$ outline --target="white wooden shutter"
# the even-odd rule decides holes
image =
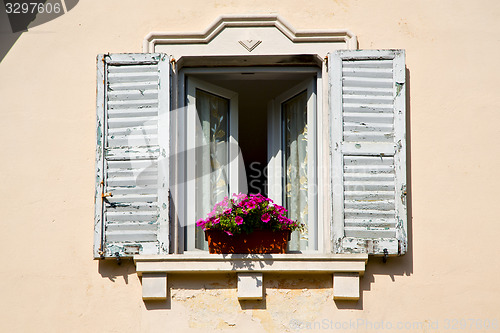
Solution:
[[[335,252],[340,253],[360,253],[400,255],[406,253],[407,243],[405,117],[405,66],[403,50],[371,51],[372,50],[347,51],[343,50],[329,54],[329,69],[331,125],[333,220],[333,237]]]
[[[97,56],[97,142],[96,167],[95,228],[94,257],[127,257],[137,254],[155,254],[168,253],[169,245],[169,167],[168,163],[169,149],[170,70],[168,56],[161,54],[111,54]]]

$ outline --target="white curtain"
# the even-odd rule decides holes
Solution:
[[[284,135],[284,166],[285,170],[284,181],[285,192],[284,199],[284,205],[288,212],[288,217],[305,224],[306,228],[303,233],[293,232],[289,247],[290,250],[305,250],[308,242],[307,224],[308,220],[308,209],[307,194],[308,190],[307,167],[307,92],[305,91],[282,104]]]
[[[196,133],[196,150],[195,155],[196,163],[195,167],[196,173],[195,188],[196,186],[196,220],[203,218],[205,219],[216,203],[222,201],[228,194],[229,179],[228,176],[228,155],[229,151],[228,146],[229,132],[228,120],[229,112],[229,101],[221,97],[196,89],[196,107],[201,126],[201,133]],[[200,228],[196,228],[196,234],[195,238],[196,248],[206,250],[207,246],[204,237],[204,233]]]

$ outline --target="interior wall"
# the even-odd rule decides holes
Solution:
[[[267,196],[267,190],[265,186],[267,180],[265,175],[267,162],[268,158],[267,153],[267,134],[268,128],[267,119],[269,96],[266,96],[265,82],[253,81],[248,81],[246,86],[238,90],[240,96],[239,115],[239,143],[244,159],[248,187],[249,193],[261,193]]]

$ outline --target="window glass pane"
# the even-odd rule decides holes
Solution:
[[[308,184],[307,173],[308,169],[307,150],[307,92],[305,91],[282,104],[283,122],[284,180],[283,178],[284,186],[284,206],[288,211],[288,217],[298,221],[306,225],[306,229],[303,233],[293,232],[289,247],[290,250],[305,250],[308,242],[307,224],[308,220]]]
[[[196,164],[195,197],[196,220],[206,217],[216,203],[224,199],[229,193],[228,157],[229,123],[229,100],[209,93],[199,89],[196,89],[196,107],[201,126],[201,132],[196,133],[196,149],[195,154]],[[198,249],[208,249],[206,243],[203,232],[200,228],[196,228],[195,242]]]

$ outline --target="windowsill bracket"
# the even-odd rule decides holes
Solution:
[[[168,294],[167,285],[167,275],[175,274],[236,273],[238,278],[238,300],[259,300],[264,298],[263,281],[263,274],[268,273],[333,274],[333,300],[358,300],[360,296],[360,277],[363,276],[368,258],[368,254],[238,254],[217,255],[216,254],[184,255],[144,255],[134,256],[137,274],[142,277],[143,300],[165,300]]]

